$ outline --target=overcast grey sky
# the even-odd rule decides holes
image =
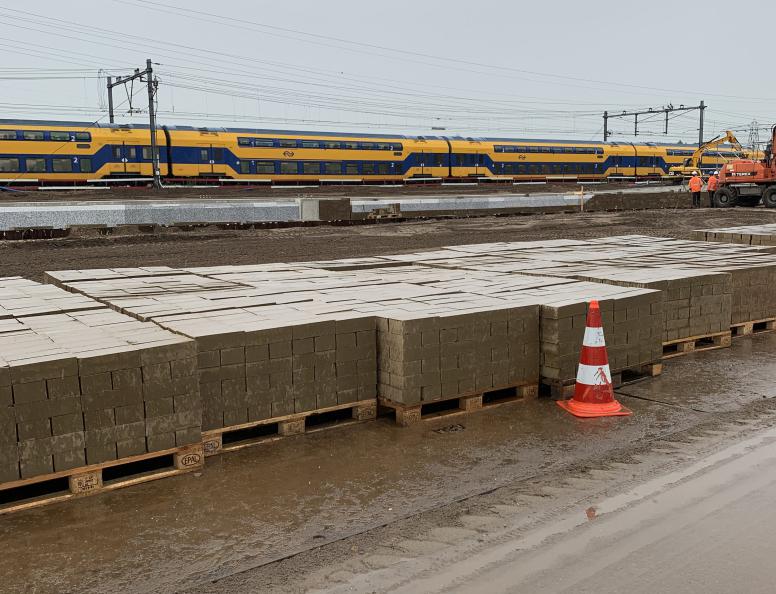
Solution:
[[[745,140],[752,119],[767,127],[776,119],[776,77],[765,75],[771,25],[776,21],[776,2],[756,0],[741,6],[716,0],[700,2],[655,1],[647,3],[560,0],[475,2],[459,0],[323,1],[205,0],[0,0],[0,73],[2,117],[63,118],[90,121],[105,117],[104,73],[119,75],[145,65],[146,57],[158,62],[160,120],[165,123],[324,130],[387,131],[420,135],[443,127],[448,134],[601,139],[602,111],[707,103],[707,138],[731,127]],[[669,138],[660,135],[663,120],[642,123],[643,139],[697,141],[697,112],[671,121]],[[129,114],[125,91],[116,88],[118,122],[147,122],[146,113]],[[613,121],[614,140],[632,140],[633,121]],[[147,108],[147,96],[135,85],[134,108]]]

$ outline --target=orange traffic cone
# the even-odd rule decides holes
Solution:
[[[567,401],[557,401],[557,404],[575,416],[584,418],[595,417],[632,415],[631,411],[625,408],[615,400],[604,337],[600,308],[597,299],[589,302],[585,331],[578,370],[574,397]]]

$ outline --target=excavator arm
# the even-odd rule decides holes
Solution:
[[[704,144],[695,151],[690,159],[689,164],[690,167],[697,168],[704,153],[726,143],[731,144],[738,152],[743,152],[743,147],[735,136],[732,131],[728,130],[725,134]]]
[[[670,168],[670,174],[685,177],[689,177],[693,171],[699,170],[699,165],[705,153],[723,144],[728,143],[732,145],[736,150],[742,153],[744,152],[741,144],[735,136],[732,131],[728,130],[725,134],[706,143],[694,151],[691,157],[685,160],[683,165]]]

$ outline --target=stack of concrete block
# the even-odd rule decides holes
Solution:
[[[624,370],[637,370],[642,366],[658,362],[662,357],[663,318],[661,293],[655,290],[620,287],[584,282],[566,284],[525,291],[541,303],[541,376],[545,383],[561,386],[571,384],[575,380],[586,322],[587,307],[590,300],[597,299],[600,305],[611,373],[618,373]]]
[[[761,225],[741,226],[735,227],[710,229],[693,231],[692,236],[694,240],[739,244],[757,246],[776,246],[776,224],[763,224]]]
[[[725,273],[731,275],[732,293],[731,320],[732,325],[776,317],[776,293],[769,289],[776,280],[776,255],[769,253],[767,249],[745,246],[708,243],[660,238],[630,238],[629,243],[649,248],[650,254],[637,257],[624,257],[615,262],[617,266],[625,266],[636,269],[667,267],[702,270],[711,273]],[[609,241],[616,242],[618,238],[610,238]]]
[[[566,278],[629,287],[647,288],[661,291],[663,303],[663,341],[666,342],[727,331],[731,325],[732,293],[732,278],[731,274],[700,270],[679,269],[671,267],[659,268],[632,268],[609,266],[591,266],[580,264],[532,270],[526,273],[545,276],[556,275]]]
[[[202,398],[204,430],[230,427],[372,399],[376,397],[376,332],[374,316],[342,313],[335,316],[315,315],[285,306],[267,306],[251,311],[239,309],[179,315],[157,318],[156,322],[163,327],[194,339],[197,345],[199,387]]]
[[[704,336],[729,330],[731,322],[732,298],[732,278],[731,274],[669,268],[626,269],[605,267],[575,274],[575,278],[630,287],[639,287],[660,290],[662,294],[663,324],[663,343],[691,337]]]
[[[410,406],[485,392],[508,387],[536,384],[538,380],[539,337],[538,306],[532,303],[518,304],[516,299],[514,305],[490,306],[479,311],[461,311],[449,305],[446,314],[429,315],[425,312],[411,313],[386,312],[378,318],[378,392],[381,397],[399,404]]]
[[[46,313],[3,320],[0,324],[0,398],[2,404],[1,429],[0,482],[8,482],[185,446],[201,441],[201,410],[196,374],[196,352],[192,341],[175,335],[152,324],[144,324],[103,307],[67,313]]]

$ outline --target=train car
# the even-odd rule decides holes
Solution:
[[[531,139],[476,138],[366,134],[161,126],[157,133],[161,174],[166,180],[287,184],[350,183],[396,183],[406,180],[486,178],[521,181],[556,180],[594,180],[628,178],[658,178],[667,174],[670,167],[682,163],[693,151],[688,145]],[[76,122],[0,120],[0,183],[36,183],[42,185],[83,184],[91,181],[112,179],[143,183],[152,176],[151,141],[148,125],[91,124]],[[703,157],[702,171],[717,169],[736,154],[732,147],[722,146]]]
[[[19,183],[72,184],[113,177],[148,177],[152,175],[150,137],[148,127],[116,125],[110,126],[97,126],[80,122],[0,120],[0,183]],[[160,145],[161,174],[167,176],[167,143],[163,140],[164,132],[159,131]]]
[[[296,183],[330,181],[336,182],[399,181],[408,178],[448,177],[447,159],[450,145],[443,139],[432,137],[417,137],[239,129],[192,128],[179,126],[169,128],[172,177],[180,178],[197,177],[275,183],[292,182]]]

